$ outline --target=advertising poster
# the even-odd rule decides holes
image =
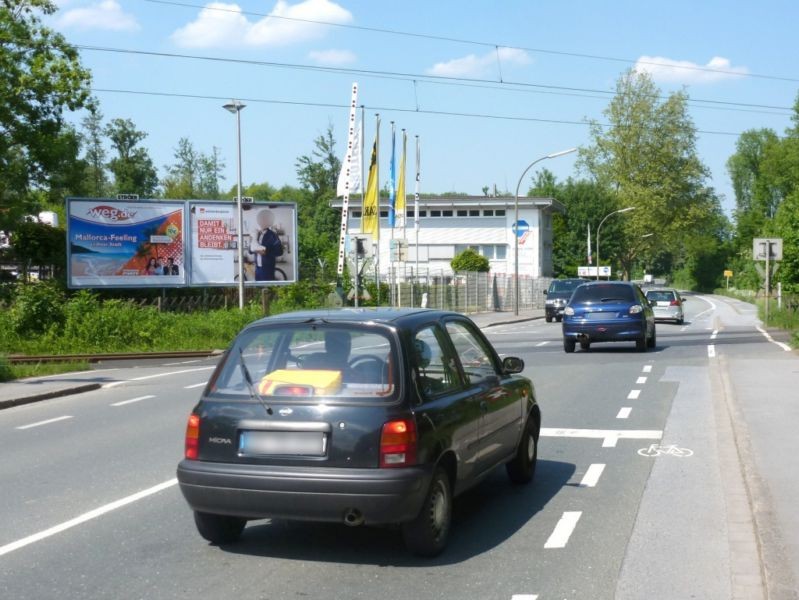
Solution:
[[[297,274],[296,204],[292,203],[249,203],[243,205],[243,247],[245,284],[254,286],[296,282]],[[191,285],[234,285],[238,283],[238,238],[236,204],[232,202],[193,202],[189,203],[191,278]]]
[[[87,287],[166,287],[186,284],[184,253],[184,202],[154,202],[101,199],[67,199],[67,218],[69,285],[74,288]]]

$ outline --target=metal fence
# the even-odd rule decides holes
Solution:
[[[442,270],[423,272],[417,275],[396,274],[385,274],[381,276],[381,283],[389,289],[389,296],[380,303],[399,307],[422,307],[450,310],[466,313],[493,311],[510,311],[514,309],[515,279],[514,275],[504,274],[469,272],[450,273]],[[544,308],[545,293],[552,278],[534,278],[527,276],[519,276],[519,310]]]

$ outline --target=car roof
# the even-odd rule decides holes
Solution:
[[[611,281],[591,280],[587,280],[585,283],[581,285],[586,286],[592,287],[602,285],[621,285],[629,287],[638,286],[632,282],[615,280]]]
[[[329,323],[379,323],[392,324],[401,326],[422,319],[427,320],[431,318],[435,319],[447,316],[464,316],[457,312],[418,308],[363,307],[361,308],[337,308],[304,310],[288,312],[266,317],[255,322],[250,325],[296,322],[322,321]]]
[[[644,290],[646,293],[651,292],[671,292],[678,293],[678,292],[675,288],[657,287],[648,287]]]

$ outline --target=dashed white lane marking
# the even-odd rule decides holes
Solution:
[[[681,326],[680,332],[685,332],[688,328],[687,326],[683,326],[682,328]]]
[[[595,487],[597,484],[600,477],[603,472],[606,465],[604,464],[591,464],[587,470],[580,483],[580,487]]]
[[[206,382],[202,382],[200,383],[193,384],[185,386],[184,385],[184,389],[192,389],[204,386],[208,383]]]
[[[543,341],[537,344],[536,343],[536,347],[540,347],[548,344],[550,342],[548,341]]]
[[[538,599],[538,595],[534,594],[515,594],[511,596],[511,600],[536,600]]]
[[[710,338],[711,340],[715,340],[718,334],[718,330],[713,330],[711,335]]]
[[[110,404],[110,406],[115,407],[122,406],[133,403],[148,399],[155,398],[155,395],[146,395]]]
[[[205,367],[201,367],[161,373],[134,378],[127,380],[116,381],[103,385],[103,388],[111,388],[128,383],[175,375],[186,373],[215,369],[217,366],[209,366]]]
[[[647,377],[643,376],[639,377],[638,376],[636,383],[637,385],[641,385],[646,384],[647,380]]]
[[[641,391],[642,390],[634,389],[629,392],[629,393],[627,397],[628,400],[635,400],[639,398]]]
[[[650,373],[652,370],[652,365],[644,365],[642,371],[646,373]]]
[[[19,430],[24,430],[41,426],[73,418],[74,417],[66,415],[62,416],[29,424],[21,426],[15,428]]]
[[[615,447],[619,439],[635,439],[642,440],[653,439],[657,440],[662,438],[662,430],[611,430],[589,429],[544,428],[543,428],[540,430],[540,436],[545,437],[563,437],[572,438],[603,439],[602,447]]]
[[[715,345],[708,345],[707,348],[708,357],[713,359],[716,355]]]
[[[781,348],[785,351],[791,351],[791,347],[785,343],[774,340],[770,334],[761,327],[758,326],[757,329],[769,342],[773,343]]]
[[[173,486],[177,484],[177,479],[173,478],[167,481],[115,501],[83,514],[77,517],[37,533],[0,547],[0,556],[4,555],[57,534],[134,502]]]
[[[549,549],[554,548],[564,548],[567,544],[571,535],[576,527],[582,513],[581,511],[565,511],[556,525],[552,533],[543,547]]]
[[[619,411],[616,417],[618,419],[627,419],[629,416],[631,412],[632,408],[630,407],[622,407]]]

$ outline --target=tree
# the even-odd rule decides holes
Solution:
[[[56,4],[50,0],[4,0],[0,5],[0,148],[0,203],[5,221],[15,221],[32,207],[31,189],[48,188],[52,182],[57,186],[74,185],[71,175],[77,162],[77,142],[75,133],[64,121],[65,112],[78,110],[90,104],[90,72],[81,65],[77,50],[59,34],[42,25],[41,17],[56,13]]]
[[[467,248],[452,259],[450,265],[454,272],[488,272],[490,269],[490,264],[488,259],[481,255],[471,248]]]
[[[26,280],[30,267],[37,267],[41,276],[45,269],[52,269],[53,273],[57,275],[63,273],[66,262],[66,238],[64,230],[37,222],[23,221],[16,226],[12,238],[13,256],[20,266],[23,276]]]
[[[708,170],[698,157],[696,149],[696,130],[687,110],[687,95],[683,92],[670,93],[665,100],[649,75],[629,69],[617,82],[616,93],[604,113],[608,126],[591,121],[591,144],[580,151],[579,165],[595,181],[612,192],[615,197],[615,209],[633,206],[636,210],[617,218],[620,243],[615,258],[619,262],[625,278],[629,278],[636,261],[645,247],[643,235],[655,234],[659,247],[674,253],[678,264],[687,260],[682,242],[688,236],[713,231],[720,208],[718,197],[706,184]],[[598,224],[603,215],[596,215],[594,225]]]
[[[107,164],[114,177],[114,187],[116,193],[135,193],[146,198],[154,196],[158,186],[158,179],[157,172],[147,150],[138,144],[146,138],[147,133],[137,130],[131,119],[122,119],[118,118],[112,120],[106,127],[105,131],[117,155]]]
[[[108,192],[108,180],[106,164],[107,157],[103,142],[104,128],[102,122],[103,116],[98,108],[92,107],[82,122],[83,130],[82,139],[84,147],[84,159],[86,163],[86,187],[89,196],[98,197],[105,197]]]

